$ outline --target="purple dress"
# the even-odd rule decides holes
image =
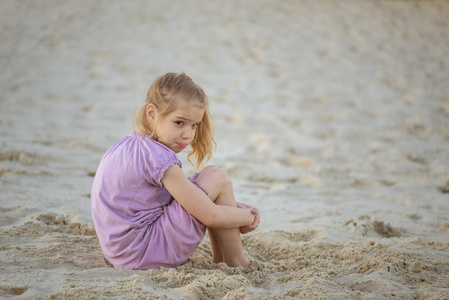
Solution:
[[[100,162],[93,184],[91,198],[92,214],[98,238],[105,257],[117,268],[136,269],[140,270],[163,267],[175,267],[181,265],[193,254],[204,237],[206,226],[196,219],[179,204],[160,183],[166,169],[175,164],[182,166],[174,151],[147,136],[133,132],[122,138],[107,151]],[[198,174],[188,178],[207,194],[207,193],[195,180]]]

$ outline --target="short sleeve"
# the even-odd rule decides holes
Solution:
[[[166,170],[174,164],[178,164],[182,169],[182,164],[176,155],[175,152],[170,149],[164,145],[160,143],[150,139],[146,139],[143,154],[143,159],[145,162],[145,166],[144,175],[147,181],[152,184],[163,188],[161,181],[163,177]]]
[[[166,170],[170,167],[175,164],[177,164],[181,167],[180,161],[177,158],[176,160],[172,159],[173,160],[168,160],[167,163],[166,163],[160,168],[158,173],[157,174],[156,182],[159,184],[157,185],[162,187],[162,185],[161,181],[163,177]]]

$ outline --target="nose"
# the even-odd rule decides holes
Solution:
[[[194,134],[192,129],[188,128],[185,128],[182,133],[181,137],[186,140],[191,139],[191,138],[193,135]]]

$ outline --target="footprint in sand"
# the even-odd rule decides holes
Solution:
[[[438,188],[441,192],[441,193],[445,194],[449,194],[449,181],[447,181],[445,185]]]
[[[4,285],[0,285],[0,295],[2,295],[19,296],[26,292],[29,288],[30,287],[24,286],[25,287],[16,286]]]
[[[417,221],[423,218],[419,215],[415,213],[416,214],[411,214],[406,216],[411,220],[416,221]]]
[[[28,166],[33,164],[36,158],[35,155],[32,154],[25,151],[15,150],[10,150],[12,151],[8,151],[0,152],[0,161],[18,162],[22,165],[24,165]]]
[[[373,221],[372,226],[374,231],[380,235],[384,237],[390,238],[391,237],[399,237],[401,236],[400,232],[389,224],[388,223],[386,224],[382,221]]]
[[[45,213],[47,214],[42,214],[37,217],[36,216],[36,220],[42,222],[49,227],[50,231],[58,232],[62,232],[76,235],[80,235],[93,236],[96,234],[93,225],[89,224],[82,224],[71,221],[70,217],[59,215],[52,213]]]
[[[389,223],[385,223],[382,221],[371,221],[369,216],[363,215],[356,220],[351,219],[343,223],[343,227],[352,230],[357,231],[361,231],[363,236],[368,236],[373,232],[376,234],[386,238],[396,237],[400,237],[403,230],[399,230],[393,227]]]
[[[426,165],[427,163],[427,161],[423,158],[422,157],[411,154],[407,154],[406,157],[408,160],[414,163],[420,164],[422,165]]]
[[[262,232],[256,232],[244,238],[243,242],[245,247],[252,257],[262,261],[279,260],[297,257],[301,250],[302,245],[312,242],[316,239],[324,238],[325,233],[319,230],[311,229],[306,229],[306,230],[290,232],[292,231],[273,230]]]

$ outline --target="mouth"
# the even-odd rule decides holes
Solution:
[[[187,147],[187,145],[180,143],[176,143],[179,147],[183,149]]]

